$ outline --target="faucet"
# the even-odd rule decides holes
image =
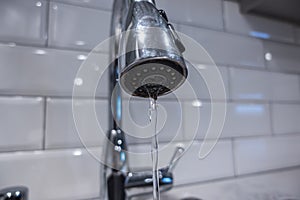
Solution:
[[[100,184],[101,190],[100,199],[103,200],[108,196],[108,200],[124,200],[132,197],[151,193],[152,179],[152,171],[140,172],[130,172],[127,150],[126,136],[121,128],[122,108],[122,102],[121,87],[128,95],[146,98],[152,98],[156,100],[158,96],[162,96],[170,93],[175,90],[183,84],[187,77],[188,71],[182,53],[186,50],[175,30],[173,26],[169,22],[165,12],[156,8],[155,0],[114,0],[110,34],[115,37],[110,47],[110,56],[113,62],[110,67],[110,91],[115,93],[110,98],[113,110],[110,112],[110,130],[107,134],[107,141],[104,145],[104,163],[101,167],[101,178]],[[161,192],[171,189],[173,185],[173,170],[178,160],[181,156],[184,150],[182,147],[177,147],[173,156],[168,166],[159,170],[159,183],[161,188]],[[105,164],[110,163],[110,168]]]
[[[8,187],[10,188],[6,188],[0,191],[0,200],[28,200],[28,189],[25,187]]]

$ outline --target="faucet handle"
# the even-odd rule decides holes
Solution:
[[[169,20],[168,17],[166,13],[163,9],[162,9],[158,10],[158,11],[160,15],[167,23],[167,27],[170,29],[174,39],[175,43],[177,46],[180,52],[183,53],[185,51],[185,47],[182,42],[176,31],[174,27],[170,22],[169,24]]]
[[[174,27],[171,23],[167,23],[169,24],[167,25],[169,29],[170,29],[174,39],[176,45],[181,53],[185,52],[185,50],[186,50],[184,45],[181,40]]]
[[[182,156],[185,150],[182,146],[177,146],[175,150],[167,168],[167,172],[173,172],[173,171],[179,160]]]
[[[165,11],[161,9],[160,8],[159,12],[162,17],[167,21],[165,22],[169,22],[169,20]]]
[[[142,195],[152,194],[153,178],[152,180],[153,174],[153,173],[150,169],[149,171],[139,172],[128,173],[128,174],[125,181],[125,188],[127,189],[127,193],[130,197]],[[171,159],[167,167],[166,167],[159,169],[159,177],[160,191],[162,192],[170,190],[173,186],[174,179],[173,178],[173,174],[172,172],[179,160],[182,156],[184,152],[184,148],[180,146],[177,146]]]

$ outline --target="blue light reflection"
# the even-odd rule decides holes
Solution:
[[[250,36],[263,39],[270,39],[270,35],[267,33],[255,31],[252,31],[248,34],[250,34]]]

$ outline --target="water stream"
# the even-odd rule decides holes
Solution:
[[[149,112],[149,116],[151,127],[153,127],[153,132],[151,150],[152,165],[152,169],[153,175],[152,174],[153,186],[153,200],[160,200],[159,180],[159,172],[158,165],[159,159],[158,154],[158,146],[157,127],[157,120],[158,116],[157,107],[157,100],[150,98]]]

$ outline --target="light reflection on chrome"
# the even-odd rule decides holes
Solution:
[[[270,39],[270,35],[268,33],[256,31],[251,31],[249,34],[250,36],[263,39]]]

